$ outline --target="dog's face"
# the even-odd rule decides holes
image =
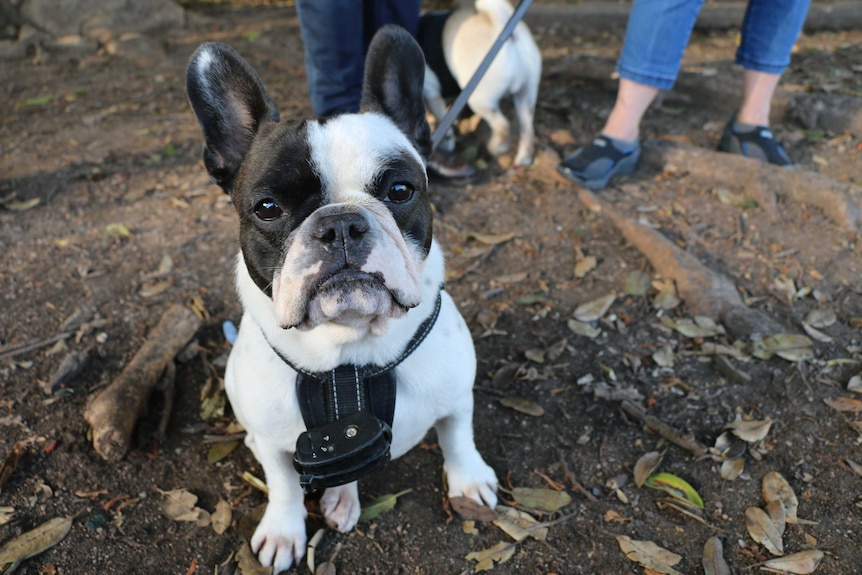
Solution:
[[[279,122],[278,112],[256,73],[232,48],[217,44],[203,44],[192,57],[186,74],[189,98],[205,136],[204,161],[209,172],[231,197],[240,219],[240,242],[245,263],[255,284],[273,299],[279,325],[307,330],[328,322],[351,326],[370,325],[374,331],[381,331],[389,318],[397,317],[420,303],[420,276],[432,239],[432,217],[423,157],[430,150],[430,135],[422,99],[424,60],[420,49],[406,31],[392,27],[376,35],[368,54],[360,113],[294,122]]]

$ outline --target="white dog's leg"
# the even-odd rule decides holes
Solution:
[[[269,444],[258,436],[253,439],[254,452],[263,467],[269,492],[267,509],[251,540],[251,548],[256,553],[261,564],[266,567],[273,566],[274,574],[284,571],[305,555],[307,540],[305,520],[307,514],[304,504],[304,497],[297,472],[293,468],[290,454]]]
[[[423,96],[427,108],[435,119],[435,125],[439,125],[440,120],[445,116],[447,109],[444,99],[442,97],[442,89],[438,77],[426,64],[425,69],[425,79],[423,87]],[[442,151],[449,153],[453,152],[455,148],[455,138],[453,129],[450,127],[446,132],[438,147]]]
[[[496,490],[498,483],[495,473],[491,467],[485,463],[475,446],[472,425],[472,405],[468,405],[468,409],[456,412],[437,422],[435,426],[439,442],[444,458],[444,471],[448,485],[448,497],[466,496],[478,503],[494,508],[497,502]]]
[[[359,518],[361,510],[358,494],[357,481],[348,484],[326,489],[320,501],[321,509],[328,525],[341,532],[348,532],[355,526]]]
[[[537,93],[536,86],[527,86],[513,96],[515,110],[518,118],[519,132],[519,142],[517,151],[514,162],[515,166],[526,166],[531,164],[533,159],[535,143],[534,115]]]
[[[488,99],[474,94],[468,101],[473,111],[489,124],[491,131],[491,136],[487,144],[487,149],[492,155],[497,156],[504,154],[509,150],[509,122],[496,105],[492,106],[486,105]]]

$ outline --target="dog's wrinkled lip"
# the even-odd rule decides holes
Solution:
[[[374,287],[386,290],[383,279],[377,274],[372,274],[353,268],[346,267],[328,275],[317,283],[316,290],[318,292],[324,291],[335,288],[339,288],[347,284],[355,283],[366,284],[370,287]]]
[[[418,305],[404,302],[397,292],[393,292],[390,288],[386,286],[385,280],[380,273],[371,273],[350,267],[345,267],[328,275],[318,282],[313,297],[326,293],[332,290],[341,290],[352,284],[359,288],[374,289],[385,291],[390,297],[395,305],[406,311]]]

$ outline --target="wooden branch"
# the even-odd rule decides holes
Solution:
[[[94,449],[107,461],[118,461],[128,451],[135,422],[145,411],[150,394],[168,365],[194,335],[200,326],[200,321],[186,306],[174,305],[165,312],[140,349],[111,384],[90,400],[83,415],[92,428]]]
[[[628,400],[621,401],[621,407],[626,414],[640,421],[649,429],[668,441],[685,449],[697,457],[702,457],[708,453],[708,448],[689,434],[686,434],[650,415],[640,406]]]

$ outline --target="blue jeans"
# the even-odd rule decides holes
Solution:
[[[415,37],[418,31],[420,0],[297,0],[296,4],[305,51],[305,61],[307,80],[313,110],[316,115],[323,116],[358,111],[360,101],[366,51],[374,34],[384,24],[397,24],[403,27]]]
[[[704,0],[634,0],[630,14],[622,52],[617,67],[620,77],[663,90],[671,89],[676,79],[684,51]],[[791,50],[803,26],[810,0],[750,0],[742,23],[741,42],[736,54],[736,63],[747,69],[772,74],[781,74],[789,64]]]

